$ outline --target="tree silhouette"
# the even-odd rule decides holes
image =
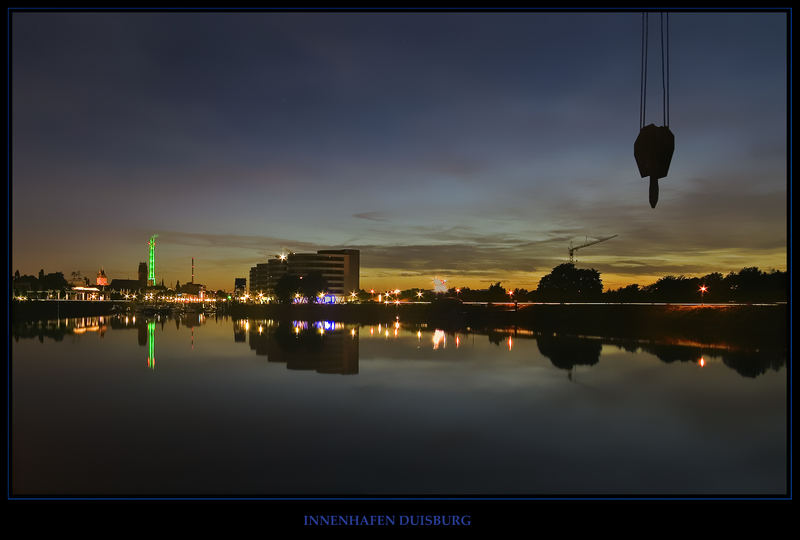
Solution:
[[[608,291],[603,294],[607,301],[611,302],[630,303],[642,301],[644,296],[638,284],[632,284],[625,287],[612,291]]]
[[[275,295],[279,302],[284,303],[290,303],[294,299],[295,294],[299,292],[302,280],[295,274],[287,273],[280,277],[275,286]]]
[[[588,301],[598,299],[602,292],[602,282],[599,272],[594,269],[577,269],[573,263],[565,263],[554,267],[550,274],[541,278],[537,290],[541,299],[552,301],[566,301],[577,300]]]
[[[301,293],[307,298],[309,303],[316,303],[319,294],[326,292],[328,288],[328,281],[323,277],[321,272],[315,271],[303,277],[300,284]]]
[[[653,301],[674,302],[692,302],[700,300],[699,293],[701,282],[700,278],[688,278],[682,275],[678,276],[669,275],[662,278],[645,288],[645,293],[648,294]]]
[[[490,301],[502,301],[506,299],[506,290],[502,287],[500,282],[490,285],[487,291],[487,296]]]

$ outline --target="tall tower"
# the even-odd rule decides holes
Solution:
[[[192,285],[194,282],[194,257],[192,257],[192,266],[191,281]]]
[[[154,268],[155,266],[154,260],[155,238],[159,235],[155,234],[150,237],[150,239],[148,243],[149,249],[148,279],[148,285],[153,286],[157,285],[156,284]]]
[[[138,269],[138,280],[142,288],[147,284],[148,273],[147,262],[140,262]]]

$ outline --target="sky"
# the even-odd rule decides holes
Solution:
[[[342,248],[361,249],[361,288],[432,288],[434,275],[454,286],[482,288],[499,281],[505,287],[534,289],[541,277],[568,260],[568,244],[616,234],[614,239],[577,251],[577,266],[599,269],[606,289],[653,282],[664,276],[736,271],[746,266],[787,270],[787,13],[674,12],[669,15],[670,127],[675,136],[675,152],[655,210],[648,205],[648,179],[639,177],[632,151],[639,127],[642,16],[632,12],[374,12],[15,12],[11,13],[11,272],[80,272],[93,278],[101,266],[109,278],[136,278],[138,263],[147,260],[147,239],[157,232],[156,277],[169,285],[189,281],[194,256],[197,281],[215,289],[232,290],[235,277],[249,277],[249,268],[281,252]],[[659,16],[651,13],[646,123],[663,124]]]

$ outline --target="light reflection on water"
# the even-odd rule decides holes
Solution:
[[[195,314],[178,317],[112,316],[12,325],[14,493],[59,494],[453,494],[776,494],[786,490],[786,383],[784,350],[743,350],[716,345],[655,343],[544,334],[524,329],[449,331],[390,320],[374,325],[321,321],[240,320]]]

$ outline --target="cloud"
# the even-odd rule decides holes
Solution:
[[[160,230],[158,240],[159,244],[168,244],[224,248],[241,248],[258,250],[269,249],[278,249],[284,245],[296,250],[318,249],[315,245],[307,242],[278,237],[258,235],[248,235],[201,233],[166,230]],[[139,236],[146,237],[153,233],[148,230],[141,229],[136,231]]]
[[[383,222],[387,222],[388,220],[382,212],[365,212],[361,213],[357,213],[352,216],[359,219],[363,219],[373,221]]]

